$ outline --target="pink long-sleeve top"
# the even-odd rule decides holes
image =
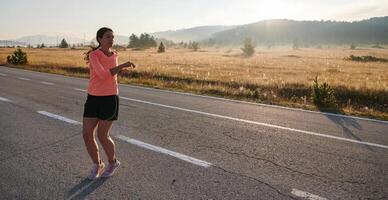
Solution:
[[[117,74],[113,76],[110,72],[110,69],[116,67],[118,64],[118,56],[115,52],[110,56],[105,55],[101,50],[97,49],[89,53],[89,61],[90,77],[88,89],[88,94],[96,96],[101,96],[118,95]]]

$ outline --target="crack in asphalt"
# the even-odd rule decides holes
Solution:
[[[283,168],[289,171],[296,173],[302,174],[308,176],[313,176],[319,178],[326,179],[332,182],[344,183],[353,184],[363,185],[367,184],[365,182],[351,181],[344,181],[336,180],[332,178],[325,176],[318,175],[313,173],[307,173],[296,170],[286,166],[281,165],[270,160],[262,158],[260,158],[248,155],[244,153],[232,152],[226,149],[224,149],[219,147],[215,147],[201,146],[203,147],[211,150],[214,151],[214,149],[222,150],[223,151],[230,154],[247,157],[248,158],[263,161],[269,163],[278,167]]]
[[[287,194],[282,193],[279,189],[278,189],[270,184],[258,179],[254,177],[249,176],[244,174],[239,173],[227,170],[219,166],[213,165],[212,167],[219,169],[227,173],[239,176],[253,180],[261,184],[263,184],[275,191],[282,196],[287,197],[293,199],[299,199]]]

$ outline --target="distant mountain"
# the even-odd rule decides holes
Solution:
[[[129,43],[129,36],[117,35],[115,35],[114,40],[115,40],[114,44],[123,45],[127,46]],[[96,38],[92,38],[94,39],[87,41],[87,45],[88,45],[93,41],[96,45],[97,43],[97,42]]]
[[[0,40],[0,46],[26,46],[26,43],[22,42],[17,42],[10,40]]]
[[[0,40],[0,46],[4,46],[8,45],[11,46],[16,45],[25,46],[29,44],[31,45],[35,45],[44,43],[47,46],[54,46],[60,43],[62,39],[64,39],[70,44],[86,43],[84,44],[88,45],[93,41],[96,43],[95,37],[94,39],[87,39],[84,41],[84,39],[79,38],[75,37],[61,36],[36,35],[30,35],[32,36],[27,36],[19,38],[12,40]],[[115,35],[115,43],[118,44],[123,45],[127,45],[129,42],[129,36]]]
[[[18,42],[22,42],[28,44],[35,45],[44,43],[46,46],[55,45],[59,44],[63,38],[69,43],[72,44],[79,43],[83,43],[83,39],[74,37],[60,36],[56,36],[38,35],[30,35],[32,36],[27,36],[16,39],[14,41]]]
[[[197,41],[209,38],[215,33],[222,31],[228,30],[233,28],[237,26],[198,26],[200,27],[195,27],[187,29],[181,29],[173,31],[171,30],[169,31],[157,32],[149,34],[157,38],[161,38],[174,41],[174,42],[189,41]]]
[[[248,37],[252,38],[256,44],[274,45],[279,44],[288,44],[295,40],[303,44],[326,44],[328,43],[337,44],[362,43],[377,44],[375,43],[388,44],[388,16],[384,17],[373,18],[366,20],[351,22],[323,21],[298,21],[282,19],[260,21],[255,23],[248,24],[235,27],[235,28],[215,33],[209,38],[213,43],[224,44],[241,44],[244,39]]]
[[[388,44],[388,16],[384,17],[378,17],[360,21],[351,22],[329,21],[300,21],[281,19],[265,20],[250,24],[234,26],[202,26],[172,31],[168,31],[149,33],[156,38],[163,39],[178,42],[198,41],[203,44],[234,45],[241,45],[243,40],[248,37],[252,38],[255,43],[259,45],[278,45],[289,44],[296,39],[299,44],[344,44],[355,43],[359,44],[363,43],[368,44]],[[35,35],[23,37],[15,40],[0,40],[0,46],[9,45],[25,45],[29,44],[34,45],[43,43],[47,46],[58,44],[64,37],[69,44],[84,42],[82,38],[58,36]],[[129,43],[129,36],[115,35],[115,44],[126,45]],[[87,39],[84,43],[88,44],[93,41],[96,43],[95,39]]]

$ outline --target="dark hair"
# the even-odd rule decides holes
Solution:
[[[100,38],[102,38],[105,33],[105,32],[110,31],[114,32],[113,31],[113,30],[107,27],[103,27],[99,29],[96,34],[96,39],[98,43],[98,46],[96,47],[90,46],[90,48],[87,53],[86,51],[84,54],[85,54],[84,61],[85,59],[88,64],[89,61],[89,53],[97,49],[101,46],[99,39]]]

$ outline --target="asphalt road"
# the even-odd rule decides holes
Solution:
[[[7,199],[388,199],[388,122],[355,117],[313,112],[268,105],[256,104],[120,84],[120,105],[119,120],[114,123],[111,133],[116,143],[117,155],[123,165],[113,177],[89,182],[86,178],[92,163],[85,148],[82,137],[82,114],[88,80],[16,69],[0,66],[0,199]],[[106,161],[105,155],[101,147],[101,154]]]

